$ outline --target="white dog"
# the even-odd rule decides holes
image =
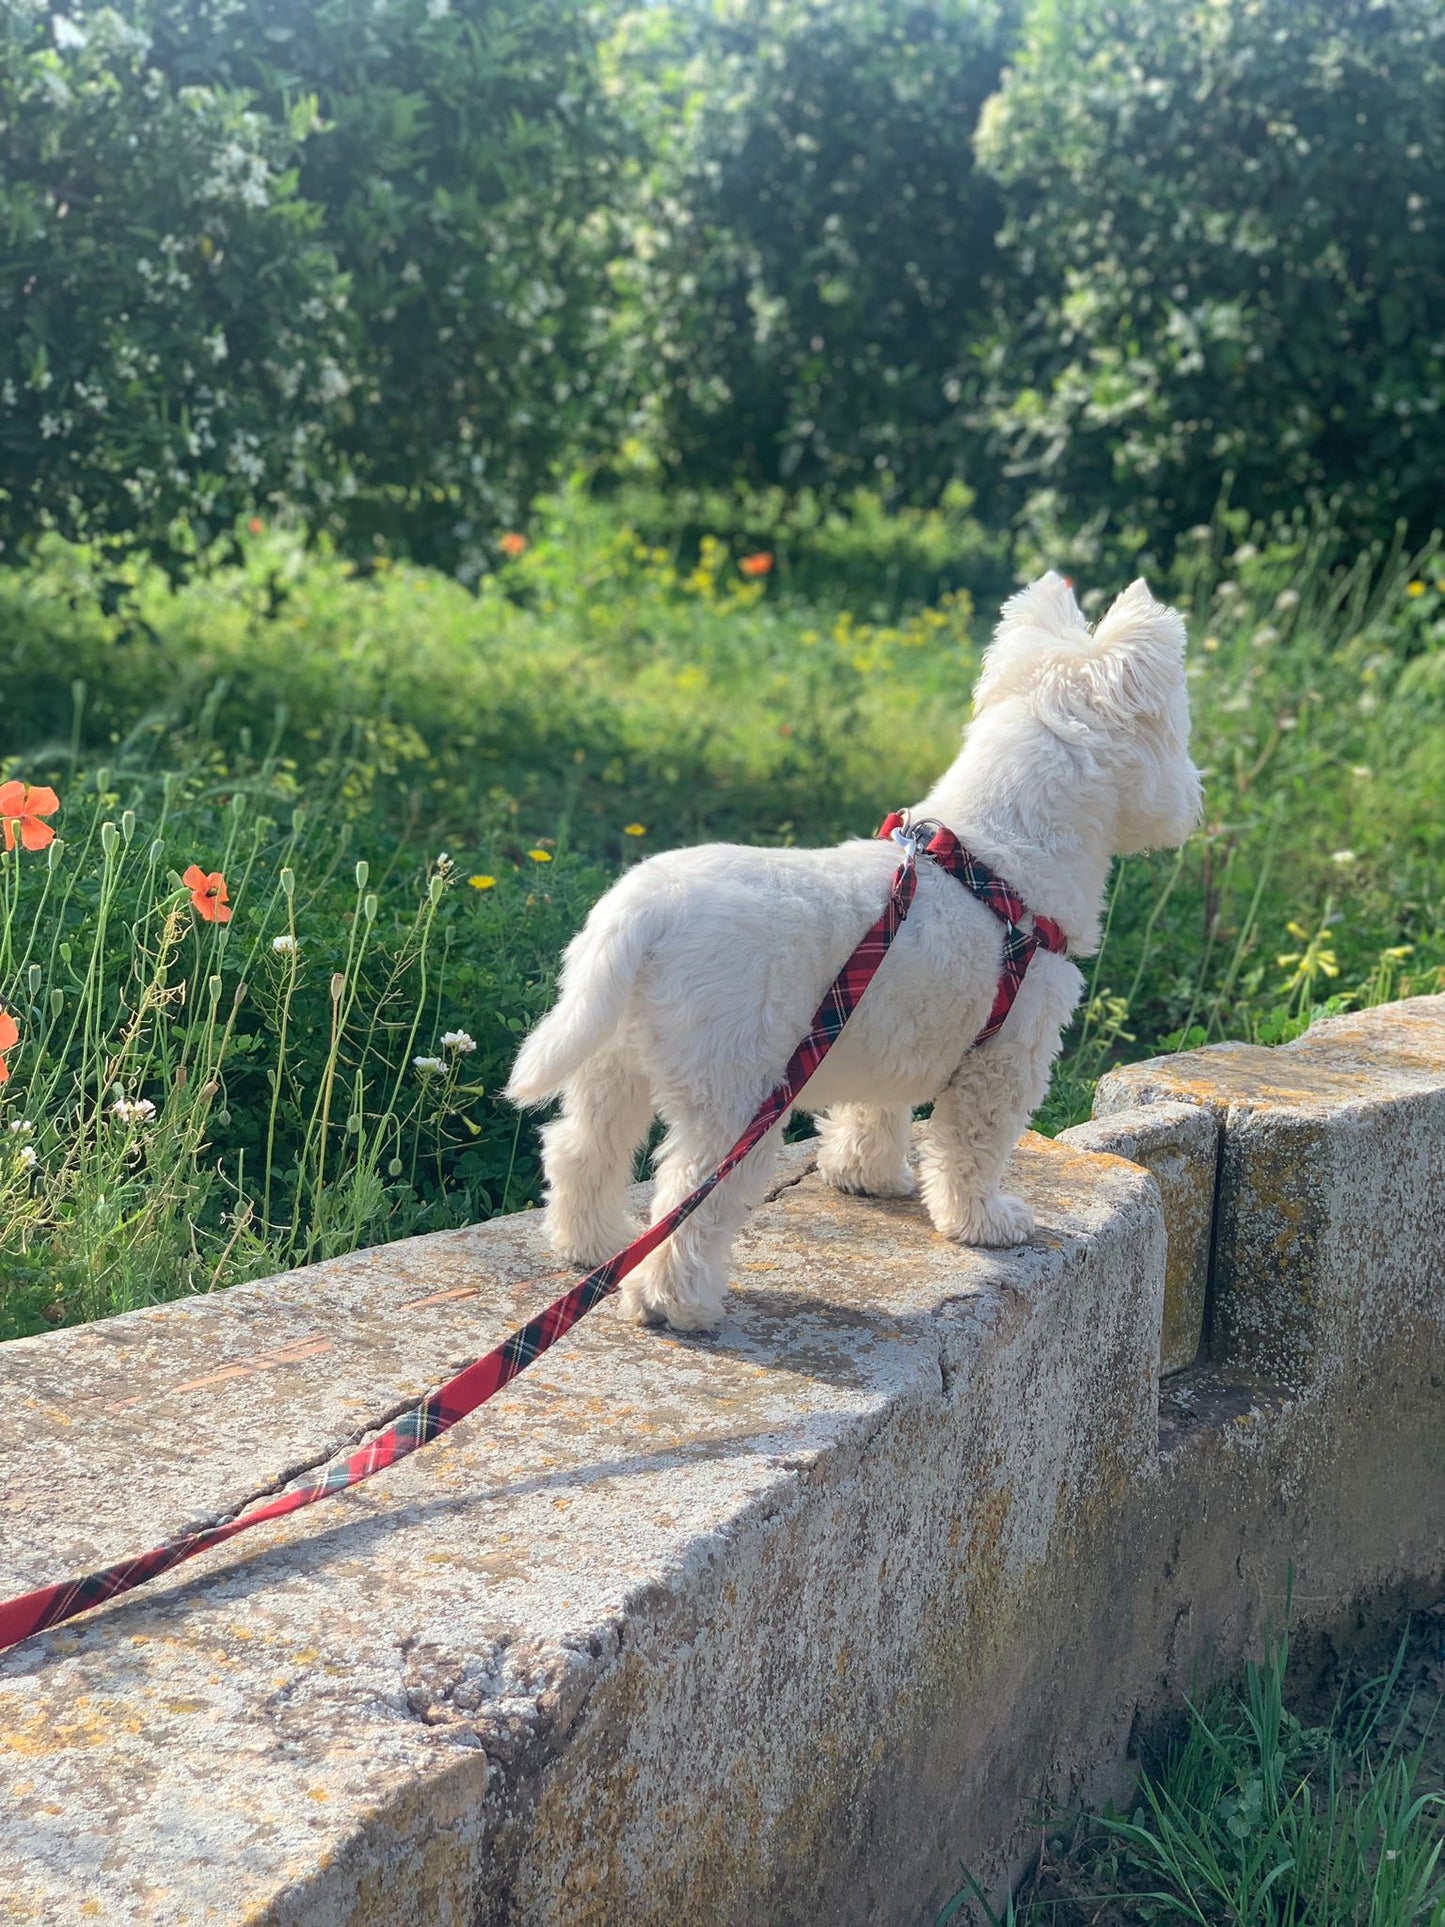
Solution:
[[[599,902],[565,954],[558,1004],[523,1044],[507,1092],[520,1105],[563,1096],[562,1114],[543,1129],[547,1232],[559,1255],[583,1268],[603,1262],[637,1235],[624,1204],[636,1152],[658,1112],[669,1128],[657,1159],[656,1216],[676,1205],[721,1160],[780,1077],[824,992],[885,903],[901,852],[890,841],[856,840],[823,851],[710,845],[660,854],[630,870]],[[1085,956],[1095,948],[1111,855],[1182,843],[1199,819],[1200,779],[1189,758],[1183,620],[1135,581],[1091,633],[1063,579],[1050,573],[1008,601],[981,671],[963,750],[912,815],[945,825]],[[1004,924],[952,876],[922,857],[914,903],[878,975],[802,1098],[820,1117],[819,1173],[843,1191],[898,1197],[915,1188],[907,1160],[914,1105],[933,1102],[919,1166],[923,1201],[939,1234],[966,1243],[1001,1247],[1026,1240],[1034,1228],[1028,1206],[998,1188],[1008,1155],[1046,1091],[1051,1063],[1084,981],[1066,957],[1038,950],[1002,1031],[975,1050],[998,984]],[[622,1284],[623,1309],[639,1321],[710,1330],[723,1320],[730,1240],[769,1182],[781,1123],[703,1206]]]

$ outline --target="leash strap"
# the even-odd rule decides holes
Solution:
[[[904,837],[904,859],[894,877],[887,904],[834,980],[779,1082],[720,1165],[663,1218],[500,1343],[422,1399],[352,1455],[313,1480],[229,1520],[198,1529],[80,1577],[63,1580],[0,1603],[0,1652],[165,1573],[169,1569],[258,1525],[285,1516],[355,1486],[435,1440],[491,1398],[564,1336],[703,1203],[782,1117],[826,1057],[873,978],[905,918],[916,891],[916,840]]]

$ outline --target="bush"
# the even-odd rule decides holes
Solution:
[[[352,0],[134,0],[152,14],[155,63],[177,89],[220,74],[275,122],[296,97],[316,99],[319,118],[297,156],[299,188],[347,280],[352,336],[349,391],[335,446],[358,491],[343,517],[350,547],[378,534],[413,557],[471,573],[496,553],[494,541],[612,404],[602,348],[611,206],[631,136],[603,89],[596,48],[618,0],[390,0],[360,8]]]
[[[941,0],[902,9],[886,0],[731,0],[709,12],[648,10],[636,17],[618,52],[624,84],[651,108],[648,132],[660,156],[637,196],[630,255],[620,269],[631,301],[624,313],[666,471],[687,481],[822,486],[895,484],[910,500],[931,501],[959,470],[960,405],[972,388],[970,337],[982,330],[999,195],[973,165],[972,142],[978,111],[999,77],[1010,9],[994,0]]]
[[[393,0],[361,10],[344,0],[299,8],[260,0],[144,0],[60,16],[25,0],[0,25],[0,229],[8,239],[0,292],[0,538],[12,546],[42,529],[153,546],[179,560],[248,510],[288,508],[368,553],[375,537],[451,566],[477,571],[595,406],[606,227],[597,220],[625,136],[602,101],[593,41],[605,19],[581,0]]]
[[[1235,504],[1260,517],[1327,502],[1346,543],[1389,532],[1399,516],[1422,538],[1439,516],[1439,412],[1445,392],[1445,118],[1439,112],[1445,27],[1436,0],[1108,0],[1035,0],[1017,60],[983,119],[979,152],[1007,196],[998,294],[1008,317],[992,348],[986,417],[1009,469],[1032,494],[1026,510],[1046,524],[1099,524],[1147,542],[1208,521],[1227,482]]]
[[[12,550],[39,531],[122,533],[170,550],[188,542],[177,523],[223,526],[262,496],[309,503],[332,492],[322,485],[351,377],[344,283],[314,210],[299,193],[294,162],[315,117],[304,97],[279,121],[253,111],[238,91],[214,84],[171,87],[150,61],[146,32],[107,8],[84,22],[27,3],[6,8],[0,24],[0,229],[6,240],[0,278],[0,540]]]

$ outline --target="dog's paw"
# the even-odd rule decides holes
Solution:
[[[890,1170],[874,1169],[840,1160],[834,1162],[820,1156],[818,1163],[818,1175],[833,1188],[845,1194],[882,1198],[906,1198],[915,1195],[917,1184],[913,1171],[905,1164]]]
[[[939,1228],[945,1236],[964,1244],[993,1248],[1013,1246],[1026,1242],[1034,1233],[1036,1222],[1033,1211],[1023,1200],[1011,1195],[999,1193],[975,1203],[954,1222]]]
[[[618,1293],[621,1314],[633,1323],[644,1326],[664,1326],[680,1332],[710,1333],[719,1330],[724,1322],[725,1306],[720,1295],[686,1295],[660,1289],[647,1274],[648,1267],[643,1267],[622,1283]]]
[[[543,1232],[561,1264],[585,1271],[604,1263],[621,1251],[638,1236],[642,1227],[632,1219],[622,1219],[609,1223],[585,1225],[556,1217],[549,1208],[544,1214]]]

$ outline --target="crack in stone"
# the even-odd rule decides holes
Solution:
[[[256,1488],[235,1504],[187,1523],[182,1528],[182,1535],[204,1531],[229,1523],[262,1501],[282,1493],[305,1474],[321,1470],[342,1454],[351,1452],[419,1403],[424,1394],[402,1397],[377,1415],[371,1416],[339,1439],[281,1470],[275,1477]]]

